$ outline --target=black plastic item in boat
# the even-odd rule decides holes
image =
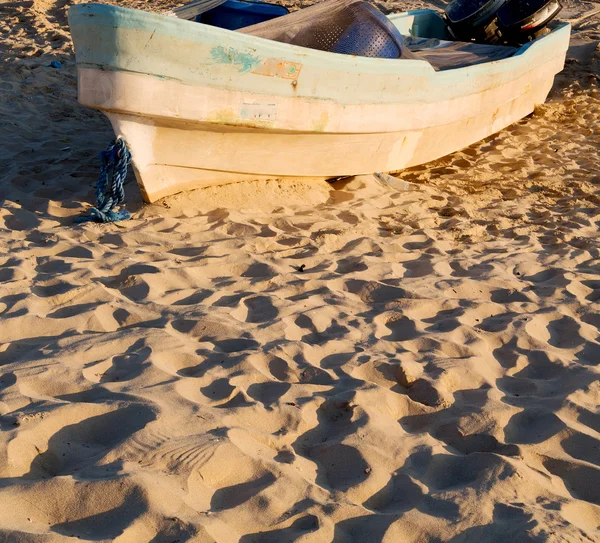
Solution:
[[[205,12],[198,15],[194,20],[197,22],[230,30],[236,30],[267,21],[290,13],[284,6],[261,2],[257,2],[234,0],[227,0],[223,3]]]
[[[508,0],[499,10],[497,14],[497,22],[498,30],[502,37],[503,41],[510,42],[519,42],[523,43],[528,41],[532,38],[552,20],[561,10],[562,6],[559,0]]]
[[[500,8],[504,5],[507,0],[454,0],[445,8],[445,18],[449,28],[454,37],[460,40],[467,41],[476,40],[490,43],[495,42],[497,38],[496,25],[496,15]]]

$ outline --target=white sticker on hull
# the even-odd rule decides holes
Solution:
[[[266,121],[274,121],[277,117],[277,104],[271,101],[264,101],[254,100],[252,101],[244,101],[241,106],[240,117],[245,120]]]

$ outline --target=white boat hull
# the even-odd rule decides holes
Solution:
[[[126,59],[141,53],[146,30],[123,28],[121,39],[126,51],[109,68],[79,61],[79,102],[106,113],[117,135],[123,136],[132,153],[134,170],[144,197],[149,202],[185,190],[239,181],[261,179],[326,179],[349,175],[396,171],[433,160],[483,139],[531,113],[538,104],[544,103],[556,75],[563,67],[568,41],[568,28],[553,39],[542,38],[516,57],[472,67],[435,73],[425,61],[360,59],[275,44],[278,55],[273,63],[273,50],[257,56],[253,71],[242,69],[233,62],[205,64],[200,76],[185,66],[166,76],[143,69],[125,69]],[[180,38],[201,60],[205,43],[190,43]],[[273,42],[254,38],[268,50]],[[333,56],[341,66],[323,62]],[[235,33],[235,37],[245,41],[252,38]],[[159,53],[168,60],[168,47]]]

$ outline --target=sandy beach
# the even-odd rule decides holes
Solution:
[[[443,543],[600,542],[600,51],[600,13],[575,24],[567,62],[546,104],[527,118],[488,139],[438,161],[395,174],[401,191],[366,175],[334,183],[249,182],[181,194],[145,205],[131,173],[125,188],[131,221],[108,225],[72,223],[93,201],[99,154],[114,136],[105,117],[77,104],[75,60],[67,20],[68,0],[0,1],[0,542],[48,543],[72,541],[244,543]],[[377,2],[387,12],[426,6],[443,9],[444,1]],[[574,21],[598,5],[567,0],[560,19]],[[182,2],[127,0],[115,4],[161,12]]]

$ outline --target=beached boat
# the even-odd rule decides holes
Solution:
[[[387,20],[405,36],[435,38],[415,49],[411,58],[385,59],[345,55],[306,48],[167,16],[101,4],[80,4],[70,8],[69,17],[77,58],[80,103],[106,113],[117,135],[123,136],[132,154],[134,170],[145,200],[150,201],[188,189],[253,179],[329,179],[341,176],[395,171],[430,161],[475,143],[526,116],[546,100],[556,74],[563,69],[571,26],[560,22],[546,35],[513,50],[507,58],[469,61],[455,66],[435,62],[444,55],[439,40],[452,40],[441,14],[427,9],[390,15]]]

